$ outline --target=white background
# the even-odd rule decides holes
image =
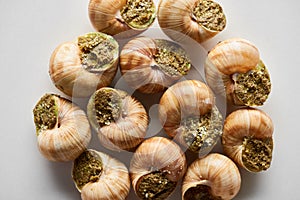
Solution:
[[[78,36],[94,30],[89,21],[87,10],[88,0],[53,0],[49,1],[33,0],[12,0],[8,1],[0,0],[0,37],[1,101],[0,164],[0,199],[11,199],[52,200],[57,199],[70,200],[81,199],[74,186],[70,175],[71,163],[55,163],[48,161],[42,157],[37,148],[35,130],[33,122],[32,109],[40,97],[46,92],[52,92],[61,94],[53,85],[48,75],[48,65],[50,56],[55,47],[62,42],[72,40]],[[272,166],[265,172],[254,174],[241,170],[242,176],[242,185],[239,195],[234,199],[247,200],[282,199],[297,200],[300,196],[299,184],[300,176],[300,158],[299,111],[300,86],[299,81],[300,53],[299,2],[295,0],[282,1],[278,0],[256,0],[248,1],[226,0],[217,0],[223,6],[227,19],[227,27],[222,33],[204,44],[204,48],[208,50],[219,41],[232,37],[241,37],[249,40],[255,44],[260,51],[261,56],[270,71],[273,85],[271,94],[266,104],[261,108],[272,117],[275,127],[274,137],[275,143]],[[89,147],[102,150],[94,134],[93,139]],[[177,192],[169,199],[179,199],[179,192]],[[129,199],[134,199],[132,192]],[[152,121],[155,123],[155,114]],[[202,63],[198,63],[201,68]],[[153,28],[157,27],[156,23]]]

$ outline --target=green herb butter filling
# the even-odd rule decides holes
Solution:
[[[155,55],[153,57],[156,64],[155,66],[170,76],[173,76],[186,75],[189,70],[190,70],[191,64],[190,60],[185,52],[183,48],[175,43],[166,40],[162,40],[156,39],[158,40],[155,40],[157,47],[157,51]]]
[[[85,184],[92,182],[96,182],[99,180],[103,167],[102,161],[100,157],[96,152],[88,150],[84,151],[79,157],[75,159],[73,167],[72,176],[74,181],[79,190],[81,190]]]
[[[272,158],[273,142],[272,138],[259,139],[250,137],[245,137],[243,143],[242,157],[242,161],[245,167],[249,170],[254,172],[258,172],[263,170],[267,170],[270,166]]]
[[[56,101],[57,96],[50,94],[46,94],[38,102],[33,110],[34,118],[34,122],[36,127],[37,135],[38,135],[40,131],[51,129],[53,129],[57,123],[58,119],[58,107]]]
[[[155,18],[155,6],[152,0],[127,0],[127,1],[126,5],[122,8],[120,13],[122,18],[127,24],[133,28],[140,29],[144,29],[150,26],[154,20]]]
[[[109,125],[113,122],[115,122],[119,117],[121,113],[121,98],[119,94],[114,89],[106,88],[102,88],[95,93],[94,100],[94,106],[96,117],[97,122],[100,126],[100,127],[104,126]]]
[[[137,194],[141,199],[152,200],[163,200],[167,198],[173,191],[175,188],[177,183],[172,181],[171,181],[167,178],[165,173],[159,171],[155,171],[143,176],[139,181],[136,188]]]
[[[264,64],[260,61],[254,70],[252,70],[246,73],[236,74],[234,78],[235,78],[235,90],[234,90],[237,98],[246,105],[249,106],[258,106],[263,105],[263,104],[267,99],[271,91],[271,83],[269,74]]]
[[[94,33],[89,33],[85,35],[78,37],[78,45],[81,51],[81,61],[83,66],[87,71],[92,72],[100,72],[108,66],[113,64],[115,61],[116,52],[118,51],[118,46],[114,39],[101,33],[100,33],[92,32]]]
[[[199,0],[195,5],[192,11],[192,19],[196,21],[199,25],[201,25],[210,30],[217,31],[221,31],[225,28],[226,24],[226,19],[221,6],[217,3],[213,1],[207,0]]]
[[[184,195],[184,200],[222,200],[222,198],[220,197],[216,197],[211,194],[211,188],[209,186],[203,185],[197,185],[196,187],[192,187],[187,190]]]
[[[223,122],[222,121],[222,117],[217,108],[215,107],[214,107],[211,112],[208,113],[199,117],[193,117],[195,116],[185,118],[183,121],[182,125],[184,129],[182,134],[183,138],[187,145],[190,151],[197,153],[197,152],[201,151],[205,151],[205,149],[212,147],[216,142],[218,138],[222,133]]]

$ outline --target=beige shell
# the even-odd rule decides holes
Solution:
[[[109,149],[118,151],[123,150],[130,150],[134,148],[144,140],[148,126],[148,116],[146,111],[142,104],[137,100],[132,97],[127,93],[121,90],[105,87],[96,91],[91,97],[88,103],[87,108],[87,114],[90,122],[92,126],[97,132],[100,143],[105,147]],[[96,109],[95,102],[95,97],[101,93],[106,91],[110,92],[110,91],[117,95],[120,100],[120,113],[116,114],[119,115],[112,121],[106,120],[104,125],[100,125],[97,119],[97,113],[102,112]],[[102,116],[104,114],[99,114]]]
[[[76,188],[81,192],[81,196],[82,200],[124,200],[128,196],[130,189],[130,182],[128,170],[124,164],[118,160],[104,153],[89,149],[88,151],[96,153],[101,159],[102,163],[102,171],[97,181],[92,181],[86,184],[80,189],[78,187],[74,181]],[[74,180],[74,174],[72,173],[72,176]],[[74,163],[73,165],[73,172],[74,168]]]
[[[140,27],[126,22],[122,17],[121,13],[122,8],[127,4],[127,0],[90,0],[88,10],[90,20],[92,24],[96,30],[110,35],[116,35],[116,37],[127,38],[138,34],[142,32],[148,28],[154,21],[155,17],[156,17],[155,6],[153,2],[152,15],[148,22]]]
[[[224,29],[226,24],[226,19],[223,15],[224,23],[225,23],[221,29],[215,30],[205,25],[213,23],[210,20],[198,23],[193,14],[193,10],[196,4],[203,3],[201,2],[208,3],[206,2],[213,3],[220,9],[220,13],[224,14],[221,6],[217,3],[213,1],[207,0],[161,0],[158,9],[158,21],[160,26],[164,32],[171,38],[176,41],[183,41],[187,39],[186,37],[190,37],[200,43],[201,43],[216,35]],[[216,17],[217,15],[214,13],[209,13],[210,18],[212,16]]]
[[[212,92],[208,86],[202,82],[197,80],[188,80],[179,82],[168,88],[161,98],[159,105],[159,117],[164,129],[169,136],[173,137],[183,145],[184,147],[189,148],[189,146],[184,139],[184,135],[189,127],[185,127],[184,120],[190,117],[198,118],[205,115],[210,113],[214,109],[218,112],[215,106],[215,98]],[[213,147],[215,145],[221,134],[222,125],[219,128],[219,132],[215,131],[213,135],[208,135],[207,139],[205,139],[206,148],[198,149],[194,152],[198,153],[202,156],[208,153]],[[217,115],[211,115],[211,125],[218,122],[220,126],[223,121],[218,119],[221,118],[218,113]],[[213,130],[212,126],[209,126],[212,128],[207,128]],[[198,130],[201,127],[196,127]]]
[[[78,39],[74,40],[76,41],[65,42],[58,46],[54,51],[51,56],[49,67],[49,73],[52,80],[55,85],[58,89],[64,93],[69,96],[78,97],[88,97],[95,91],[99,88],[107,86],[110,84],[115,76],[117,69],[119,53],[118,52],[118,43],[111,36],[101,33],[96,33],[106,38],[115,46],[114,50],[110,51],[114,59],[111,64],[109,64],[104,67],[96,72],[90,72],[84,67],[82,63],[81,56],[82,52],[78,45]],[[94,33],[89,33],[85,35],[93,34]]]
[[[240,189],[241,183],[241,178],[240,173],[235,163],[225,156],[217,153],[212,153],[203,158],[195,160],[188,168],[185,176],[183,181],[182,190],[182,200],[188,200],[197,199],[196,196],[198,195],[202,197],[201,199],[216,199],[229,200],[234,198],[238,193]]]
[[[254,70],[258,67],[264,67],[263,63],[261,62],[258,49],[254,45],[248,41],[244,39],[238,38],[231,38],[233,39],[228,39],[217,44],[209,53],[205,62],[205,74],[206,80],[208,84],[213,90],[216,94],[220,94],[227,97],[227,100],[231,103],[235,105],[242,105],[253,106],[258,105],[264,103],[265,99],[261,99],[262,102],[260,103],[253,102],[248,104],[242,101],[238,98],[236,84],[236,78],[238,74],[244,74],[249,73]],[[270,89],[270,85],[265,85],[266,89],[264,87],[264,90]],[[266,69],[266,76],[270,76],[269,75]],[[254,94],[259,98],[260,94]],[[270,84],[268,81],[266,84]],[[265,98],[267,97],[268,93],[267,93]],[[256,85],[258,83],[253,83]]]
[[[45,94],[37,104],[34,109],[34,120],[36,125],[37,131],[37,139],[38,147],[42,155],[49,160],[54,161],[69,161],[73,160],[78,156],[85,150],[89,143],[91,139],[91,132],[89,123],[86,116],[85,112],[77,106],[73,104],[69,101],[56,95],[52,94]],[[52,108],[40,104],[43,98],[51,98],[55,103],[54,107],[55,111],[55,117],[52,122],[52,126],[50,127],[42,126],[40,129],[39,124],[44,123],[48,123],[47,114],[39,114],[37,113],[45,109],[49,110]]]
[[[175,43],[167,40],[159,39],[154,39],[147,37],[139,37],[129,41],[123,48],[120,54],[120,64],[121,72],[125,81],[127,82],[129,86],[143,93],[153,93],[162,92],[165,88],[169,86],[182,77],[187,73],[191,66],[189,59],[185,53],[184,49]],[[160,49],[168,49],[173,55],[175,52],[178,57],[172,56],[171,64],[158,63],[160,61],[156,61],[155,56],[159,55]],[[178,66],[178,70],[172,66],[172,63],[179,62],[175,59],[181,59],[183,60],[178,60],[184,63],[184,64]]]
[[[224,131],[222,137],[222,141],[224,152],[227,155],[231,158],[237,163],[249,171],[256,172],[268,169],[271,163],[273,146],[273,140],[272,136],[274,127],[271,118],[267,114],[260,110],[256,109],[245,108],[232,112],[226,119],[224,123]]]
[[[134,191],[140,198],[144,198],[151,197],[151,195],[146,193],[141,197],[138,193],[142,178],[154,172],[159,172],[165,174],[166,178],[176,184],[183,176],[186,170],[186,160],[184,152],[180,148],[177,144],[170,140],[166,138],[160,137],[152,137],[152,138],[145,140],[137,149],[132,158],[130,165],[130,175]],[[157,187],[155,186],[160,184],[154,181],[152,181],[152,186]],[[166,194],[165,198],[173,192],[173,189]],[[158,198],[157,196],[151,198]]]

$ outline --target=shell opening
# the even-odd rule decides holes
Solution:
[[[93,182],[97,182],[100,178],[103,167],[102,161],[100,156],[95,152],[87,150],[86,151],[82,153],[79,157],[74,160],[73,170],[72,171],[72,176],[77,188],[80,190],[88,183]]]
[[[222,8],[219,4],[213,1],[209,0],[199,0],[195,5],[192,11],[192,19],[198,23],[200,25],[201,25],[210,30],[217,31],[221,31],[225,28],[226,24],[226,18]]]
[[[183,134],[183,138],[185,142],[188,146],[189,150],[196,153],[200,151],[204,151],[207,149],[209,149],[214,146],[217,141],[217,140],[222,133],[223,122],[222,117],[220,113],[216,107],[214,107],[211,112],[201,116],[194,116],[188,117],[184,119],[183,120],[182,124],[184,128]]]
[[[127,24],[131,27],[137,29],[145,29],[149,27],[153,22],[155,18],[155,6],[152,0],[127,0],[126,5],[121,9],[121,13],[120,13],[122,18],[125,22]]]
[[[166,40],[157,40],[159,39],[155,40],[155,41],[157,45],[157,50],[155,54],[153,56],[155,62],[155,66],[157,67],[165,73],[171,76],[173,76],[186,75],[189,70],[190,70],[191,64],[190,60],[187,56],[183,48],[176,44],[177,43],[170,42]]]
[[[89,33],[82,36],[78,37],[78,45],[81,51],[81,56],[80,54],[82,64],[84,68],[85,69],[90,72],[99,72],[106,68],[114,63],[117,58],[118,46],[114,39],[109,36],[102,34],[104,33],[100,33],[92,32],[94,33]]]
[[[205,185],[197,185],[197,186],[189,188],[184,194],[183,200],[222,200],[222,198],[221,197],[217,197],[213,196],[211,192],[211,188],[209,186]]]
[[[96,120],[100,127],[104,126],[109,125],[113,122],[115,122],[120,116],[122,112],[121,100],[122,100],[120,96],[117,92],[116,90],[109,88],[103,88],[97,91],[96,92],[94,98],[94,109],[96,116]]]
[[[233,78],[235,82],[235,94],[238,99],[246,105],[249,106],[258,106],[262,105],[266,101],[271,90],[271,85],[270,76],[264,64],[260,61],[257,65],[255,69],[250,71],[246,73],[235,74]]]
[[[140,178],[136,188],[137,194],[141,199],[145,199],[149,200],[153,199],[157,200],[161,200],[165,199],[172,193],[175,188],[177,184],[176,182],[170,181],[167,177],[165,173],[159,171],[155,171],[148,174]]]
[[[56,100],[56,96],[52,94],[46,94],[38,102],[33,110],[34,117],[34,121],[36,128],[37,134],[39,134],[39,132],[44,130],[53,129],[58,122],[58,106]]]
[[[272,158],[273,142],[272,138],[256,139],[258,138],[245,137],[243,142],[242,161],[245,167],[250,171],[254,172],[258,172],[263,170],[267,170],[270,166]]]

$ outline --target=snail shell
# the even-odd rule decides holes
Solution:
[[[232,199],[236,196],[240,189],[241,183],[241,178],[240,173],[237,167],[234,162],[225,156],[217,153],[212,153],[203,158],[195,160],[188,168],[185,176],[183,181],[182,192],[182,200],[207,199],[217,199],[228,200]]]
[[[100,142],[103,146],[109,149],[114,150],[130,150],[135,147],[143,141],[146,134],[147,129],[148,125],[148,116],[142,104],[127,93],[121,90],[105,87],[98,90],[91,96],[87,106],[87,114],[90,122],[93,128],[97,131]]]
[[[258,172],[263,170],[267,170],[270,166],[272,158],[273,144],[273,124],[271,118],[267,114],[260,110],[256,109],[245,108],[232,112],[226,119],[224,123],[224,131],[222,137],[222,141],[224,152],[227,155],[234,161],[247,170],[253,172]]]
[[[119,54],[118,44],[114,38],[103,33],[96,33],[92,32],[78,37],[77,40],[63,43],[56,48],[53,53],[50,60],[49,73],[52,80],[56,87],[64,93],[70,96],[77,97],[85,97],[90,96],[93,92],[99,88],[107,86],[111,83],[116,74]]]
[[[258,106],[263,104],[267,99],[271,89],[270,75],[269,75],[268,71],[263,63],[260,59],[259,52],[257,48],[247,40],[239,38],[232,38],[219,43],[210,51],[205,62],[205,74],[208,85],[213,89],[216,94],[226,95],[229,102],[235,105]]]
[[[171,38],[176,41],[180,41],[183,40],[185,35],[195,40],[200,43],[205,41],[214,36],[220,32],[225,29],[226,23],[226,18],[223,11],[222,7],[217,3],[213,1],[209,0],[161,0],[158,9],[158,21],[160,26],[165,33]]]
[[[33,110],[34,118],[36,129],[38,148],[43,156],[52,161],[68,161],[73,160],[84,151],[90,142],[91,136],[90,126],[85,113],[77,106],[65,99],[53,94],[45,94],[38,102]]]
[[[152,138],[145,140],[137,149],[132,158],[130,165],[130,175],[133,187],[135,192],[139,198],[144,199],[166,199],[174,190],[178,181],[182,178],[186,170],[186,159],[184,153],[177,144],[170,140],[166,138],[160,137],[152,137]]]
[[[215,105],[215,98],[212,92],[208,86],[202,82],[197,80],[187,80],[185,81],[179,82],[168,88],[161,98],[159,105],[159,117],[164,129],[168,135],[172,137],[185,147],[194,152],[199,153],[201,157],[206,154],[214,147],[222,132],[222,117]]]
[[[191,66],[190,60],[182,47],[175,43],[164,39],[154,39],[146,37],[139,37],[129,41],[122,49],[120,57],[120,62],[121,72],[126,82],[133,88],[143,93],[154,93],[163,91],[166,88],[185,75],[189,70]]]
[[[156,16],[156,9],[154,4],[152,0],[90,0],[88,9],[90,21],[96,30],[111,35],[115,35],[121,33],[121,36],[128,37],[138,34],[145,30],[153,23]]]
[[[128,196],[130,188],[130,183],[129,174],[127,169],[125,165],[116,159],[104,153],[89,149],[84,152],[73,162],[72,177],[74,181],[76,187],[81,194],[81,198],[84,200],[124,200]]]

